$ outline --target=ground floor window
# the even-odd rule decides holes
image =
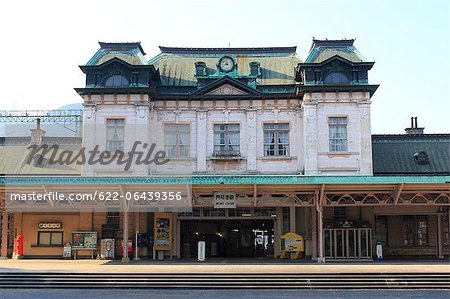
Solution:
[[[63,243],[63,232],[53,232],[43,231],[39,231],[38,234],[38,245],[62,245]]]
[[[427,216],[403,216],[403,246],[428,246],[428,229]]]

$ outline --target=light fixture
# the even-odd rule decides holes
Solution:
[[[241,213],[242,217],[251,217],[251,213],[242,213],[242,215]]]

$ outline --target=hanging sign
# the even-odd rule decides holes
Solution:
[[[214,208],[219,209],[232,208],[236,208],[236,193],[234,192],[218,192],[214,193]]]

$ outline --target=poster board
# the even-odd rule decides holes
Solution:
[[[298,259],[305,249],[304,248],[304,240],[302,236],[292,232],[288,232],[281,236],[280,241],[280,246],[281,254],[280,258],[284,258],[288,257],[291,252],[295,253],[294,258],[294,259]]]
[[[97,248],[97,232],[90,231],[88,232],[83,232],[77,231],[79,232],[72,232],[72,249],[89,249],[96,250]]]
[[[170,251],[172,248],[172,213],[155,213],[154,218],[154,250],[166,250]]]

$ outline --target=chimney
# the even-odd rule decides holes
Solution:
[[[31,138],[30,145],[38,145],[42,144],[43,140],[44,137],[46,132],[45,131],[41,129],[40,122],[41,122],[40,118],[37,118],[36,121],[37,121],[36,125],[36,129],[30,129],[31,131]]]
[[[411,127],[407,128],[405,128],[405,131],[407,135],[423,135],[424,133],[424,127],[419,128],[418,125],[417,117],[411,117]]]

